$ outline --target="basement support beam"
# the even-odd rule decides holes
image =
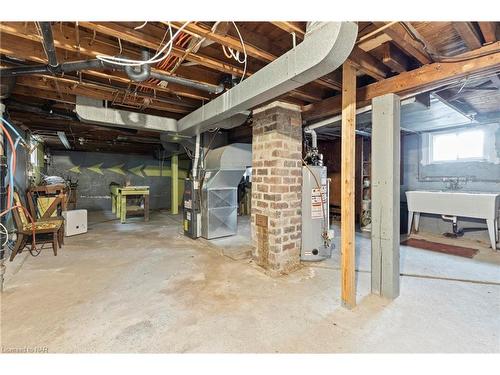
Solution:
[[[352,308],[356,306],[355,263],[355,129],[356,107],[356,70],[350,62],[344,62],[343,67],[342,113],[341,148],[341,262],[341,293],[342,305],[347,308]]]
[[[422,45],[411,37],[408,33],[403,25],[399,22],[385,29],[384,28],[384,33],[390,37],[393,41],[399,48],[415,58],[422,64],[428,64],[432,62],[432,59]],[[382,27],[386,25],[386,22],[373,22],[374,25],[378,27]],[[416,30],[409,25],[414,33]]]
[[[372,99],[372,106],[372,200],[371,257],[372,261],[371,272],[371,283],[372,293],[390,299],[396,298],[399,294],[399,284],[400,270],[399,266],[400,232],[400,98],[392,93]]]
[[[493,52],[500,48],[500,41],[483,47],[473,52],[468,52],[455,57],[467,60],[466,64],[462,61],[446,63],[435,63],[427,65],[363,87],[357,89],[357,104],[359,108],[368,105],[373,98],[389,93],[395,93],[404,99],[424,92],[433,90],[448,84],[456,83],[465,77],[480,74],[488,75],[497,71],[500,63],[500,53]],[[341,112],[341,95],[337,95],[318,102],[304,106],[302,114],[304,120],[308,122],[336,115]],[[482,57],[474,57],[480,54]]]
[[[171,157],[171,214],[178,215],[179,201],[179,188],[178,159],[178,155],[176,154]]]

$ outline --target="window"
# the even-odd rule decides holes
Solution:
[[[441,133],[431,134],[431,162],[438,162],[461,161],[484,159],[485,157],[484,140],[484,130],[466,130],[464,131],[460,131]]]
[[[30,160],[33,167],[37,167],[39,163],[38,156],[38,141],[32,138],[30,140],[31,151],[30,156]]]

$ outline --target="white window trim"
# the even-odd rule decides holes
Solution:
[[[462,129],[449,130],[445,130],[437,132],[431,132],[423,134],[422,143],[422,149],[428,151],[423,153],[423,157],[422,164],[426,165],[431,164],[449,164],[471,162],[485,162],[489,161],[488,154],[486,148],[486,142],[487,132],[483,129],[480,128],[476,129],[466,129],[462,128]],[[462,132],[473,131],[479,131],[479,130],[483,131],[484,136],[483,145],[483,156],[479,157],[474,157],[464,158],[452,160],[433,160],[433,150],[434,144],[433,137],[438,135],[447,134],[457,134]]]

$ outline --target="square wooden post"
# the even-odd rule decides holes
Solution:
[[[352,308],[356,306],[355,265],[355,142],[356,98],[356,70],[349,62],[345,62],[343,66],[342,95],[342,119],[341,142],[341,258],[341,293],[342,305],[347,308]]]

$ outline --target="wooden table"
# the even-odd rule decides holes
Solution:
[[[120,218],[121,223],[125,223],[127,214],[127,212],[137,211],[144,210],[144,220],[149,222],[149,186],[130,186],[124,187],[116,186],[112,186],[111,190],[112,212],[115,213],[117,218]],[[144,200],[144,208],[142,209],[135,207],[127,206],[127,197],[130,196],[142,196]]]

